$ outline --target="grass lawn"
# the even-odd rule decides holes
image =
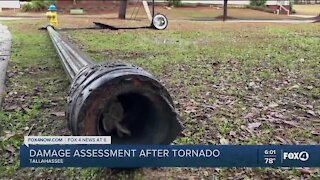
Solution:
[[[180,19],[189,20],[221,20],[221,16],[223,15],[223,8],[219,7],[184,7],[170,8],[163,6],[155,6],[155,13],[162,13],[166,15],[170,20],[182,20]],[[271,13],[246,8],[242,8],[228,7],[228,16],[234,19],[272,19],[276,20],[283,19],[300,19],[302,18],[283,15],[278,15]],[[147,19],[146,13],[141,4],[140,8],[136,7],[128,6],[127,13],[127,19],[136,19],[138,20]],[[10,10],[5,10],[0,12],[0,16],[30,16],[45,17],[45,12],[25,12]],[[100,14],[90,12],[86,12],[84,16],[89,16],[114,18],[118,18],[117,9],[113,9],[105,12],[99,12]],[[63,18],[73,16],[68,14],[68,12],[64,12],[63,14],[58,15]],[[75,17],[81,17],[80,15]]]
[[[170,19],[176,20],[176,19],[199,20],[215,20],[220,19],[223,14],[223,8],[219,7],[184,7],[172,8],[168,9],[160,6],[157,6],[155,11],[164,14]],[[228,16],[234,19],[276,19],[274,20],[281,19],[298,19],[300,18],[283,15],[278,15],[271,13],[256,10],[245,8],[240,8],[228,7]],[[143,8],[141,8],[137,16],[138,19],[142,18],[146,18],[146,14]],[[130,8],[128,10],[128,17],[135,17],[135,12],[132,11],[138,9]]]
[[[297,13],[298,14],[313,15],[320,15],[320,5],[318,4],[314,5],[294,5],[293,8]]]
[[[139,65],[156,76],[163,82],[173,97],[177,108],[183,120],[184,129],[182,135],[173,143],[180,144],[320,144],[320,24],[289,25],[277,24],[240,24],[213,22],[184,22],[171,23],[166,31],[140,30],[115,31],[99,30],[65,31],[61,33],[66,36],[82,50],[97,61],[121,60]],[[4,111],[0,113],[2,130],[0,146],[0,166],[0,177],[15,178],[23,178],[27,176],[31,178],[118,179],[174,179],[178,178],[191,179],[216,177],[222,179],[230,178],[251,179],[300,179],[301,174],[299,169],[261,168],[172,168],[142,169],[130,172],[122,172],[106,169],[91,168],[43,169],[19,168],[19,146],[23,140],[23,135],[69,135],[64,117],[60,113],[64,111],[65,98],[68,87],[68,82],[46,32],[37,30],[45,21],[33,20],[31,21],[17,21],[5,22],[13,35],[12,57],[9,65],[8,94],[5,100]],[[310,173],[309,178],[320,179],[320,168],[307,169]],[[62,21],[62,26],[74,25],[74,21]]]

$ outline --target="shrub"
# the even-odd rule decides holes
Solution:
[[[261,6],[259,7],[264,6],[265,6],[267,0],[250,0],[250,5],[253,6]]]
[[[32,0],[32,2],[30,3],[28,3],[22,6],[22,10],[26,12],[27,11],[39,11],[46,10],[49,6],[49,5],[54,3],[54,0]]]
[[[27,3],[22,6],[22,11],[27,12],[27,11],[31,11],[32,9],[32,3]]]
[[[250,5],[246,7],[250,9],[262,11],[270,13],[274,13],[275,12],[271,9],[267,7],[261,6],[253,6]]]
[[[182,5],[181,2],[181,0],[168,0],[169,2],[169,6],[171,6],[178,7]]]
[[[290,0],[289,5],[289,9],[292,14],[296,13],[296,12],[293,8],[293,4],[292,0]]]
[[[46,1],[39,1],[36,0],[32,1],[33,10],[36,11],[40,11],[46,9],[47,9],[48,5]]]

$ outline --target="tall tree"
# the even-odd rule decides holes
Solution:
[[[223,20],[224,22],[227,18],[227,6],[228,0],[224,0],[224,5],[223,9],[224,7],[223,14]]]
[[[118,18],[123,19],[125,19],[126,15],[127,4],[127,0],[121,0],[120,2],[119,11]]]

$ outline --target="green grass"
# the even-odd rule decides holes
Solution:
[[[222,138],[233,144],[278,144],[283,143],[278,138],[283,138],[288,143],[316,144],[320,142],[320,137],[309,132],[319,132],[320,128],[313,125],[309,119],[319,118],[319,114],[314,117],[306,114],[307,110],[316,111],[320,104],[319,97],[320,48],[319,25],[309,24],[310,25],[266,26],[258,26],[258,28],[245,28],[238,30],[226,26],[224,32],[211,30],[193,31],[179,31],[172,30],[160,31],[137,31],[133,33],[129,31],[117,32],[104,32],[80,31],[68,33],[70,38],[83,45],[90,56],[98,61],[111,60],[121,58],[129,62],[137,64],[151,72],[163,81],[178,103],[177,107],[184,120],[183,121],[185,128],[183,132],[184,136],[175,141],[179,144],[219,144]],[[278,177],[293,177],[297,176],[297,171],[267,170]],[[253,122],[261,122],[261,127],[252,130],[248,129],[248,124]],[[277,108],[267,107],[271,102],[278,104]],[[215,106],[214,110],[204,106]],[[266,171],[262,171],[261,176],[265,175]],[[249,87],[250,83],[254,83],[253,87]],[[131,52],[140,52],[135,55]],[[296,104],[301,104],[297,108]]]
[[[312,132],[319,132],[320,127],[314,125],[312,120],[319,119],[320,111],[320,56],[320,26],[316,24],[292,25],[260,25],[248,26],[244,24],[240,26],[213,24],[211,28],[194,30],[170,28],[164,31],[141,30],[129,31],[97,31],[87,30],[62,32],[79,45],[92,58],[100,62],[122,59],[124,61],[139,65],[156,76],[163,82],[173,97],[185,128],[182,135],[173,143],[180,144],[219,144],[226,141],[231,144],[281,144],[280,137],[290,144],[320,144],[320,138]],[[299,178],[299,172],[295,169],[275,169],[225,168],[217,170],[205,168],[195,169],[186,168],[158,169],[144,169],[131,172],[115,172],[110,170],[94,168],[82,169],[75,168],[61,169],[37,169],[34,173],[29,169],[19,169],[17,153],[26,127],[34,125],[33,135],[43,134],[58,135],[62,133],[68,134],[63,118],[50,115],[51,111],[63,111],[68,84],[66,77],[59,63],[46,33],[35,30],[41,22],[26,22],[19,21],[7,23],[13,35],[13,52],[9,72],[16,72],[9,80],[9,90],[21,95],[28,94],[25,102],[20,102],[19,96],[6,99],[6,107],[16,103],[28,104],[28,110],[20,109],[13,112],[4,112],[0,114],[4,130],[17,132],[18,136],[0,143],[1,154],[8,155],[6,148],[13,146],[15,150],[13,154],[13,163],[9,165],[6,159],[0,161],[2,166],[0,176],[13,177],[23,177],[26,172],[32,177],[52,177],[94,179],[102,179],[111,177],[115,179],[149,179],[151,173],[154,178],[168,178],[198,176],[209,178],[214,175],[223,179],[240,175],[244,178]],[[248,124],[260,121],[260,126],[255,129],[249,129]],[[314,169],[310,177],[319,178],[319,169]],[[39,87],[40,91],[35,91],[33,87]],[[198,27],[200,23],[194,24],[189,25]],[[29,69],[35,73],[28,74]],[[53,125],[52,121],[61,123]],[[311,110],[315,116],[309,114]],[[50,106],[54,102],[54,107]]]
[[[21,21],[15,22],[6,22],[10,29],[13,39],[11,57],[9,64],[8,74],[10,77],[8,80],[7,96],[4,104],[5,110],[13,106],[13,110],[0,112],[1,124],[3,131],[1,135],[8,138],[0,143],[0,150],[1,156],[7,158],[1,158],[0,163],[0,177],[12,177],[19,168],[19,147],[23,142],[23,136],[29,133],[35,135],[40,134],[47,135],[52,134],[52,130],[44,131],[46,129],[50,129],[48,122],[53,119],[63,121],[51,116],[50,113],[56,111],[63,111],[64,100],[65,92],[68,86],[64,75],[48,36],[45,31],[37,31],[38,24],[29,23],[25,24]],[[12,148],[15,151],[7,151]],[[57,105],[52,105],[54,101]],[[10,133],[12,137],[8,136]]]

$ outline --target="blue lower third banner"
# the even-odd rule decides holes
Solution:
[[[120,168],[157,167],[320,167],[320,145],[30,145],[29,147],[22,145],[20,151],[20,163],[21,167],[97,167]]]

